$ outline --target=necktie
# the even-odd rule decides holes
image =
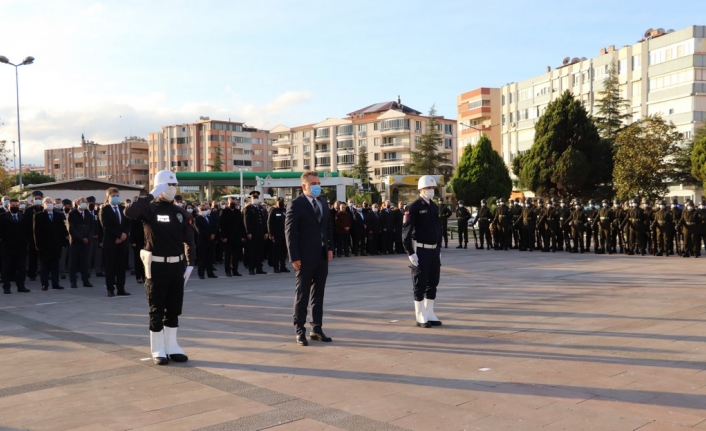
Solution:
[[[209,224],[209,220],[207,216],[204,216],[204,218],[207,224]]]
[[[17,214],[13,214],[14,223],[15,222],[17,222],[18,221]]]
[[[313,208],[314,206],[314,211],[316,215],[318,221],[321,222],[322,215],[318,204],[316,201],[316,199],[313,199],[312,202]]]
[[[53,222],[53,213],[51,212],[48,213],[50,220],[51,221]]]
[[[117,218],[118,218],[119,223],[121,223],[121,219],[120,214],[117,207],[113,207],[115,213]]]

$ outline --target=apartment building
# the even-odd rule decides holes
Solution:
[[[208,117],[201,117],[197,122],[167,126],[163,126],[160,132],[150,133],[148,137],[150,176],[163,169],[188,172],[211,171],[219,149],[221,153],[221,170],[226,172],[237,171],[241,169],[249,171],[270,171],[272,167],[271,135],[268,131],[246,126],[245,123],[219,120],[212,120]]]
[[[462,94],[457,97],[458,131],[458,160],[461,158],[466,146],[476,144],[482,135],[486,135],[491,141],[492,147],[498,154],[502,154],[500,119],[501,119],[500,88],[492,88],[482,87]]]
[[[134,136],[124,138],[123,142],[112,144],[101,144],[82,138],[80,147],[65,148],[45,150],[45,175],[53,176],[58,181],[62,181],[80,178],[92,178],[114,183],[145,186],[149,183],[148,158],[148,147],[146,139]]]
[[[318,123],[290,128],[282,125],[278,126],[271,131],[276,152],[273,156],[273,171],[300,171],[311,169],[323,172],[334,172],[351,170],[358,161],[359,148],[366,147],[373,183],[382,191],[385,177],[400,173],[411,160],[411,151],[415,149],[427,127],[428,117],[416,110],[402,104],[399,100],[374,104],[350,113],[344,118],[330,118]],[[456,120],[443,118],[438,117],[443,140],[438,149],[445,153],[455,168],[457,159],[457,129]]]
[[[554,68],[548,67],[545,73],[525,80],[508,84],[500,88],[502,154],[505,161],[509,166],[516,156],[528,150],[534,142],[534,127],[538,118],[545,112],[548,103],[557,98],[566,90],[571,91],[582,103],[590,115],[596,115],[600,104],[597,94],[602,88],[611,66],[617,68],[621,96],[629,101],[633,121],[655,114],[661,114],[664,119],[672,122],[687,140],[692,138],[695,131],[706,119],[706,26],[692,26],[679,30],[649,29],[643,33],[636,43],[618,48],[611,46],[600,49],[598,56],[591,58],[566,57],[560,66]]]

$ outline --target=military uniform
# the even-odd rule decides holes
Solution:
[[[600,249],[598,249],[599,244],[596,242],[596,252],[603,254],[607,253],[612,255],[615,251],[611,244],[612,234],[611,230],[615,220],[615,214],[611,208],[608,201],[604,199],[603,203],[603,207],[597,212],[593,227],[594,231],[598,230],[598,238],[600,241]]]
[[[286,209],[284,205],[284,198],[279,198],[277,206],[270,208],[267,222],[268,230],[272,244],[270,259],[270,264],[274,269],[274,273],[290,272],[286,267],[285,261],[287,257],[287,248],[285,236],[285,227]]]
[[[675,241],[677,250],[677,254],[681,254],[681,243],[680,239],[682,235],[679,229],[676,228],[676,224],[681,220],[682,216],[682,210],[683,209],[679,208],[677,199],[673,199],[672,204],[670,210],[675,227],[673,237],[673,244]],[[674,248],[669,246],[668,253],[674,255]]]
[[[569,220],[569,225],[571,229],[571,233],[573,238],[573,247],[571,251],[573,253],[583,253],[585,249],[584,246],[584,232],[585,226],[589,221],[580,201],[577,201],[575,205],[575,209],[571,212]]]
[[[654,230],[656,242],[655,247],[655,256],[668,256],[668,250],[672,249],[673,245],[672,243],[674,228],[674,222],[671,211],[665,208],[665,203],[663,202],[660,207],[653,215],[651,230]]]
[[[629,209],[623,222],[623,228],[627,227],[628,239],[628,255],[634,255],[638,250],[644,256],[646,253],[646,233],[647,227],[646,218],[643,210],[638,205],[638,200],[635,198],[632,208]]]
[[[522,210],[521,218],[518,221],[522,230],[520,251],[527,251],[525,250],[533,251],[536,244],[535,233],[537,218],[537,214],[530,198],[528,198],[525,206]]]
[[[264,255],[266,227],[266,217],[263,217],[260,206],[255,203],[250,203],[244,207],[244,221],[248,248],[246,256],[246,261],[250,275],[259,274],[267,274],[263,271],[262,262]],[[260,194],[255,191],[250,193],[255,200]]]
[[[493,224],[499,236],[499,248],[503,250],[508,250],[511,245],[513,231],[512,230],[512,215],[510,209],[504,204],[504,200],[500,199],[495,211],[493,218]]]
[[[568,224],[571,214],[570,209],[566,207],[566,200],[562,199],[560,204],[560,208],[557,209],[558,223],[559,223],[557,239],[558,245],[558,250],[561,251],[566,250],[567,252],[571,252],[570,240],[571,234],[570,225]]]
[[[458,225],[458,229],[459,245],[457,248],[467,248],[468,238],[468,222],[471,218],[471,214],[469,210],[464,205],[464,201],[459,201],[459,206],[456,211],[456,216]]]
[[[693,207],[693,203],[690,201],[687,202],[687,208],[682,213],[682,217],[678,226],[682,229],[684,240],[682,257],[688,258],[692,255],[698,257],[696,245],[698,234],[698,228],[701,221],[699,213]]]
[[[626,212],[623,208],[620,201],[616,199],[614,203],[613,212],[614,216],[612,229],[611,232],[611,248],[615,254],[618,250],[618,246],[620,254],[626,253],[626,248],[623,224],[626,216]]]
[[[521,224],[517,222],[522,216],[522,207],[519,202],[519,198],[515,198],[514,205],[510,208],[510,212],[512,216],[512,225],[514,245],[513,248],[515,249],[519,249],[522,243],[521,238],[521,231],[522,233]]]
[[[599,211],[596,207],[596,203],[594,199],[589,200],[589,208],[585,211],[587,220],[586,228],[585,233],[585,251],[590,251],[591,247],[592,239],[594,246],[594,250],[597,254],[599,250],[598,231],[594,227],[594,223],[598,215],[598,211]]]
[[[448,248],[448,219],[452,216],[452,212],[449,206],[445,203],[443,198],[441,198],[440,203],[438,207],[439,219],[440,224],[444,241],[445,248]]]
[[[472,226],[477,224],[479,232],[480,238],[480,248],[483,249],[485,240],[487,243],[487,249],[490,250],[491,248],[492,242],[490,230],[490,223],[493,217],[490,209],[485,206],[481,206],[477,213],[476,219],[472,222]]]

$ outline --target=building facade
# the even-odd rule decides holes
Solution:
[[[338,172],[351,170],[358,162],[359,149],[363,147],[367,150],[371,178],[380,191],[384,190],[384,181],[387,176],[404,172],[405,166],[411,162],[411,153],[426,131],[428,118],[420,112],[406,106],[397,101],[378,103],[350,113],[344,118],[330,118],[318,123],[291,128],[280,125],[271,131],[276,152],[273,156],[273,171],[302,171],[311,169],[322,172]],[[439,151],[444,153],[455,168],[457,162],[457,120],[438,117],[442,139]]]
[[[84,178],[88,178],[117,183],[147,187],[149,177],[148,162],[148,142],[143,138],[132,136],[119,143],[111,144],[99,144],[93,141],[82,139],[80,147],[75,147],[45,150],[45,175],[53,176],[56,181],[63,181]]]
[[[483,134],[491,140],[492,147],[498,154],[502,154],[500,119],[501,119],[500,88],[491,88],[483,87],[462,94],[457,97],[458,121],[458,158],[459,162],[465,149],[469,145],[475,145]]]
[[[613,46],[601,49],[597,58],[566,58],[558,68],[547,67],[546,73],[518,82],[502,86],[500,93],[502,146],[501,151],[505,162],[510,166],[514,158],[528,150],[534,142],[534,127],[538,119],[546,110],[548,103],[561,96],[564,91],[569,90],[578,98],[591,115],[596,115],[601,104],[596,94],[601,90],[611,67],[617,68],[621,96],[629,102],[633,121],[655,114],[660,114],[666,120],[672,122],[687,140],[691,139],[696,129],[706,121],[706,26],[692,26],[678,31],[658,29],[648,29],[641,39],[634,44],[617,49]]]
[[[162,131],[148,134],[149,156],[149,169],[151,176],[164,169],[187,172],[210,171],[216,169],[226,172],[242,170],[249,171],[270,171],[272,167],[272,156],[271,137],[268,131],[248,127],[243,123],[210,119],[202,116],[197,122],[162,127]],[[220,152],[220,167],[217,159]]]

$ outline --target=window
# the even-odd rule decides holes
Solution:
[[[453,126],[450,124],[445,124],[444,126],[444,130],[445,134],[453,134]],[[490,102],[489,100],[488,102]]]
[[[513,93],[511,93],[513,92],[509,93],[509,103],[512,104],[513,102]]]
[[[252,161],[248,160],[233,160],[233,166],[252,166]]]
[[[75,163],[75,168],[82,168],[84,167],[83,163]]]
[[[374,123],[373,125],[374,127],[372,128],[376,131],[380,130],[379,129],[379,123]]]
[[[362,140],[358,140],[358,145],[359,149],[361,147],[366,147],[366,140],[364,139],[360,139]]]
[[[374,161],[379,161],[380,159],[380,153],[374,153]]]
[[[502,95],[501,98],[501,105],[504,106],[506,102],[505,101],[505,95]]]
[[[415,131],[418,133],[422,133],[422,122],[420,121],[415,121]]]
[[[481,107],[489,107],[490,105],[490,100],[483,99],[479,99],[468,103],[468,109],[475,109]]]
[[[447,149],[452,149],[452,142],[453,140],[449,138],[445,138],[444,141],[444,148]]]
[[[252,164],[252,166],[257,167],[261,167],[263,166],[263,162],[261,161],[253,161]]]
[[[262,138],[250,138],[252,139],[252,143],[255,144],[262,144],[263,142]]]
[[[293,154],[297,154],[298,152],[299,147],[297,146],[293,146],[292,148],[292,152]]]
[[[641,55],[633,55],[632,58],[632,68],[633,72],[635,70],[641,69]]]
[[[330,136],[330,129],[328,128],[320,128],[315,130],[315,138],[329,138]]]
[[[504,114],[503,113],[501,119],[502,125],[505,125],[506,123],[506,115]]]
[[[351,138],[351,140],[346,140],[338,141],[337,144],[337,149],[340,150],[347,150],[345,149],[352,150],[354,147],[354,142]]]
[[[374,146],[380,146],[380,138],[374,138]]]
[[[381,131],[398,130],[409,130],[410,126],[410,119],[393,119],[391,120],[385,120],[381,122]]]
[[[358,132],[366,132],[367,130],[367,124],[359,124],[357,128]]]
[[[262,156],[263,154],[263,150],[253,150],[253,155],[258,156]]]
[[[305,131],[301,132],[303,133],[303,138],[310,138],[311,134],[311,131]]]
[[[421,136],[416,136],[415,139],[415,144],[417,145],[421,144]]]
[[[352,155],[341,155],[337,156],[337,163],[340,164],[348,165],[350,164],[354,164],[354,155],[350,154]]]
[[[622,74],[627,73],[627,59],[622,59],[618,61],[618,74]]]
[[[346,125],[344,126],[338,126],[337,129],[337,135],[352,135],[353,133],[353,125]]]

